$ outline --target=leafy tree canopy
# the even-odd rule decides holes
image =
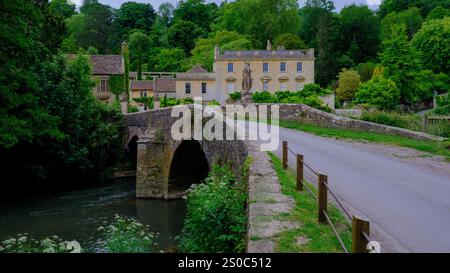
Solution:
[[[289,49],[306,49],[306,45],[305,44],[298,35],[290,33],[285,33],[277,36],[274,41],[274,47],[277,48],[282,45],[285,49],[291,50]]]

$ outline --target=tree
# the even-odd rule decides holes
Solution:
[[[355,69],[356,69],[361,77],[361,82],[366,82],[371,79],[372,79],[376,65],[377,64],[375,64],[371,62],[367,62],[365,63],[361,63],[357,65]]]
[[[378,50],[379,42],[379,21],[371,10],[366,6],[358,6],[354,4],[346,7],[341,10],[340,15],[341,33],[345,33],[342,40],[344,47],[347,51],[346,55],[355,63],[361,63],[375,58]]]
[[[421,52],[421,59],[425,66],[425,67],[430,69],[437,73],[443,72],[450,76],[450,63],[449,59],[450,53],[450,17],[445,17],[444,19],[432,20],[425,22],[412,41],[413,46]]]
[[[40,102],[41,88],[37,82],[42,65],[49,60],[50,52],[46,45],[44,32],[53,31],[50,24],[48,29],[44,29],[42,22],[47,5],[40,6],[35,2],[20,0],[5,0],[0,7],[1,11],[0,23],[2,27],[0,34],[0,59],[1,63],[0,70],[0,150],[1,155],[5,149],[11,148],[20,143],[32,143],[41,138],[54,138],[62,136],[57,130],[58,118],[49,114]]]
[[[173,11],[174,21],[181,20],[185,21],[189,21],[196,25],[200,28],[203,33],[206,33],[210,31],[210,24],[214,21],[216,16],[217,6],[215,3],[211,3],[207,4],[204,0],[180,0],[178,4],[177,8]]]
[[[182,48],[187,55],[194,48],[195,44],[195,40],[203,34],[202,30],[195,24],[192,21],[178,20],[168,29],[167,33],[170,46],[175,47]]]
[[[132,30],[140,30],[145,33],[149,33],[150,31],[156,16],[153,8],[150,4],[131,2],[124,2],[120,7],[115,13],[115,18],[114,23],[119,30],[121,37],[124,38],[128,36]]]
[[[277,48],[282,45],[285,49],[289,50],[292,49],[306,49],[306,45],[305,44],[298,35],[293,34],[289,33],[285,33],[277,36],[274,41],[274,47]]]
[[[155,67],[156,71],[185,71],[186,65],[185,60],[186,62],[186,57],[183,49],[177,48],[172,48],[168,49],[162,49],[158,55],[157,58],[158,61]]]
[[[442,19],[447,16],[450,16],[450,9],[447,9],[443,7],[440,6],[435,8],[428,14],[427,19],[427,20],[438,19]]]
[[[450,8],[450,0],[383,0],[379,8],[379,14],[383,17],[392,12],[400,12],[406,10],[411,7],[418,7],[420,10],[422,16],[425,17],[435,8],[438,7]]]
[[[192,51],[192,56],[190,59],[190,65],[201,64],[202,66],[210,71],[212,70],[214,59],[214,47],[219,46],[223,50],[242,50],[251,49],[252,45],[250,41],[243,35],[233,31],[219,31],[214,33],[208,38],[202,38],[197,40],[195,48]]]
[[[361,78],[358,72],[354,70],[348,70],[344,69],[341,73],[340,72],[338,78],[339,82],[339,86],[336,90],[336,95],[338,100],[343,101],[349,101],[353,99],[355,94],[359,87]]]
[[[113,48],[117,47],[116,42],[111,42],[110,39],[112,36],[113,12],[112,8],[108,6],[100,4],[95,0],[91,0],[87,1],[84,1],[82,6],[80,8],[81,16],[77,17],[76,20],[72,20],[72,33],[77,45],[82,48],[86,49],[92,46],[98,49],[101,54],[104,54],[113,50]]]
[[[76,14],[76,5],[68,0],[51,0],[49,4],[49,8],[53,13],[61,15],[64,19],[70,18],[72,16]]]
[[[356,93],[355,98],[355,103],[362,104],[368,104],[376,106],[384,110],[392,110],[397,109],[400,97],[400,93],[395,83],[391,80],[387,79],[382,76],[377,76],[367,82],[360,85]]]
[[[415,34],[420,29],[423,22],[422,16],[420,14],[420,10],[416,7],[412,7],[405,11],[399,12],[400,13],[394,12],[389,13],[386,17],[384,17],[381,23],[381,38],[384,39],[388,37],[385,37],[391,34],[391,26],[395,24],[405,24],[407,27],[407,32],[410,40]]]
[[[406,25],[394,25],[391,30],[392,32],[389,38],[383,41],[382,46],[383,46],[383,50],[380,56],[381,63],[384,68],[384,75],[395,82],[400,91],[401,97],[401,102],[407,104],[411,104],[417,101],[414,83],[416,80],[417,72],[422,70],[422,65],[420,61],[418,52],[413,48],[408,40],[408,37],[406,33]]]
[[[342,67],[352,67],[353,65],[346,61],[346,57],[341,54],[341,37],[339,29],[339,20],[336,15],[329,13],[324,13],[319,20],[318,27],[316,52],[317,56],[316,69],[316,82],[325,87],[336,78],[336,76]]]
[[[321,8],[326,10],[330,12],[334,10],[335,8],[333,1],[329,0],[307,0],[305,4],[306,7]]]
[[[150,38],[152,42],[152,45],[161,47],[165,48],[169,47],[169,42],[167,33],[173,19],[173,12],[174,8],[172,4],[168,3],[164,3],[159,6],[155,21],[152,27],[152,32],[151,30]]]
[[[143,58],[144,58],[149,47],[150,41],[148,36],[143,33],[139,31],[137,31],[130,35],[129,41],[130,55],[130,56],[136,60],[136,65],[138,74],[137,78],[138,80],[142,80],[142,74]]]
[[[239,0],[221,6],[218,18],[213,28],[216,31],[224,30],[235,31],[248,36],[256,48],[265,48],[268,39],[273,41],[278,35],[285,33],[298,33],[298,29],[300,25],[300,16],[298,10],[298,2],[295,0]]]

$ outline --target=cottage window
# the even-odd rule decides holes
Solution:
[[[185,86],[185,92],[186,94],[190,94],[191,92],[191,84],[190,83],[186,83]]]
[[[297,82],[297,89],[296,87],[297,91],[302,91],[304,88],[304,83],[302,82]]]
[[[147,91],[141,91],[140,94],[141,97],[147,97]]]
[[[228,63],[227,68],[228,73],[230,73],[234,71],[233,63]]]
[[[227,89],[228,93],[230,93],[234,92],[234,84],[232,83],[227,83]]]
[[[280,86],[280,91],[287,91],[287,83],[281,83]]]
[[[201,92],[204,94],[206,94],[207,88],[207,83],[202,83],[201,86]]]
[[[297,62],[297,72],[302,72],[302,63],[301,62]]]
[[[263,81],[263,91],[269,91],[269,85],[267,81]]]
[[[269,71],[269,63],[263,63],[263,71],[264,73],[268,73]]]
[[[106,79],[101,79],[98,86],[97,87],[97,91],[100,92],[107,92],[108,80]]]
[[[285,62],[281,62],[280,65],[280,72],[286,72],[286,63]]]

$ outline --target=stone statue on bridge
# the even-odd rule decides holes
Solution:
[[[249,63],[245,63],[244,70],[243,69],[242,89],[242,99],[241,99],[243,103],[252,103],[250,89],[251,91],[253,79],[251,77],[252,69],[251,71],[250,65]]]

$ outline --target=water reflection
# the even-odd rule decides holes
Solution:
[[[105,221],[110,221],[117,214],[137,218],[140,222],[151,226],[152,231],[159,232],[160,236],[157,241],[161,248],[166,251],[174,246],[174,238],[181,230],[186,208],[184,200],[172,200],[168,201],[155,199],[145,200],[135,200],[135,185],[133,179],[123,179],[115,183],[105,186],[56,195],[51,197],[39,198],[32,200],[22,200],[18,203],[0,207],[0,241],[20,233],[29,233],[38,239],[50,235],[57,235],[66,240],[76,240],[80,242],[83,248],[98,251],[101,243],[101,237],[97,229]]]

